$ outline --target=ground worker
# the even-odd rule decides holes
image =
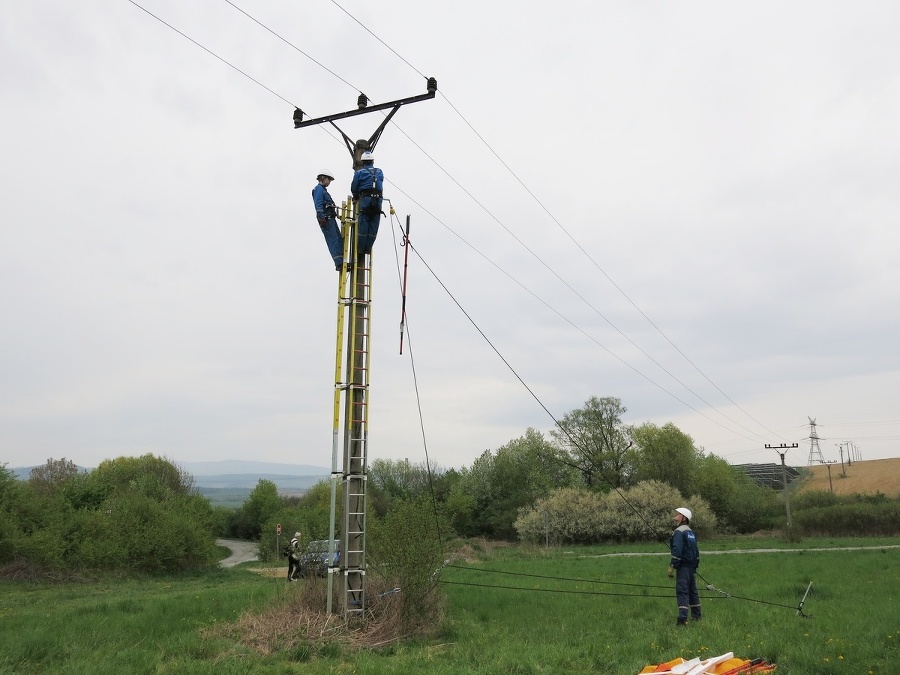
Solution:
[[[674,522],[676,527],[670,540],[671,560],[667,576],[676,578],[676,596],[678,607],[677,627],[686,625],[689,612],[692,620],[701,620],[701,607],[695,579],[696,570],[699,565],[699,551],[696,537],[690,526],[692,513],[688,508],[680,507],[675,509]]]
[[[287,577],[288,581],[293,581],[299,578],[300,565],[299,564],[301,553],[301,532],[297,531],[290,541],[288,557],[288,572]]]
[[[358,204],[358,240],[360,253],[370,254],[377,235],[381,216],[384,215],[382,211],[382,193],[384,176],[382,170],[374,166],[375,156],[369,151],[362,153],[361,159],[362,165],[355,173],[351,183],[351,192],[353,200]]]
[[[340,228],[337,222],[337,213],[335,204],[327,189],[330,184],[334,179],[333,173],[329,171],[321,171],[317,176],[318,184],[312,189],[312,195],[316,211],[316,216],[330,253],[336,270],[341,271],[343,263],[343,257],[344,243]]]

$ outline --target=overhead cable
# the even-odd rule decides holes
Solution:
[[[650,325],[657,332],[708,382],[724,397],[752,421],[771,435],[778,435],[744,409],[724,391],[692,360],[687,356],[612,278],[562,224],[559,220],[476,129],[451,101],[442,90],[440,94],[452,109],[502,165],[571,241]],[[369,28],[334,0],[331,1],[380,43],[421,76],[425,77],[423,73],[416,68]],[[724,417],[753,434],[761,438],[762,436],[740,425],[709,403],[672,375],[632,340],[615,326],[610,323],[612,327],[618,331],[646,356],[693,394]]]

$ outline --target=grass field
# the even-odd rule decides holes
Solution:
[[[830,545],[876,545],[880,548],[861,551],[801,551],[707,555],[699,573],[733,597],[704,591],[704,621],[684,628],[674,627],[675,605],[671,582],[665,575],[666,558],[655,556],[608,556],[609,552],[635,552],[643,547],[540,549],[501,547],[444,572],[447,612],[437,636],[356,653],[340,645],[302,641],[302,648],[277,649],[289,636],[272,634],[265,653],[245,647],[230,634],[208,629],[232,624],[241,616],[287,600],[302,587],[237,569],[173,578],[48,585],[0,582],[0,673],[512,673],[637,673],[646,663],[733,651],[744,658],[763,657],[779,664],[779,672],[795,675],[897,673],[900,652],[900,549],[885,548],[900,542],[897,538],[881,540],[806,540],[799,545],[809,549]],[[814,583],[805,607],[810,618],[797,618],[796,607],[810,580]],[[304,625],[299,616],[295,632]]]

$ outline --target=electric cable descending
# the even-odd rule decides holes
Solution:
[[[542,298],[516,278],[488,257],[475,246],[400,187],[397,183],[391,182],[394,188],[457,238],[474,252],[552,312],[618,361],[648,382],[679,403],[716,425],[747,440],[753,440],[723,425],[721,421],[717,420],[690,404],[627,361],[598,340],[563,314],[554,306]]]
[[[467,311],[463,307],[418,251],[412,244],[408,244],[426,268],[452,301],[458,308],[513,375],[538,404],[553,421],[556,426],[567,436],[572,444],[583,452],[586,458],[591,456],[569,432],[563,424],[557,419],[482,330]],[[594,465],[594,467],[607,483],[632,510],[651,532],[657,533],[656,529],[650,524],[614,483],[605,474],[602,467]],[[556,460],[577,468],[577,465],[566,462],[557,456]]]
[[[631,587],[661,589],[670,589],[670,585],[653,585],[622,582],[615,582],[597,579],[589,579],[569,577],[543,575],[492,569],[471,567],[466,567],[454,565],[447,565],[446,567],[454,569],[519,577],[533,578],[547,580],[580,582],[583,583]]]
[[[530,588],[523,587],[488,584],[484,584],[472,582],[466,582],[443,580],[440,583],[447,585],[455,585],[494,589],[526,591],[533,592],[549,592],[559,594],[567,594],[601,596],[637,597],[650,598],[664,598],[671,600],[671,593],[664,594],[630,593],[569,589],[547,588],[532,587]],[[715,596],[702,596],[706,599],[719,599]]]
[[[437,501],[434,486],[433,474],[428,450],[427,437],[425,430],[424,417],[421,405],[421,397],[418,385],[418,379],[409,328],[407,321],[402,330],[406,331],[409,353],[410,366],[412,375],[418,415],[426,463],[426,470],[436,529],[439,539],[443,541],[440,520],[438,514]],[[402,289],[403,284],[400,272],[400,265],[395,231],[392,226],[391,231],[394,242],[394,252],[398,275],[398,280]],[[399,221],[396,217],[395,209],[389,199],[384,199],[390,206],[389,213],[397,222],[399,227]],[[412,248],[408,239],[404,234],[402,246]]]
[[[567,436],[572,444],[579,449],[609,486],[644,524],[655,537],[659,537],[659,530],[650,524],[640,511],[608,477],[602,467],[594,463],[590,455],[551,412],[486,335],[435,272],[411,242],[406,242],[435,280],[443,289],[448,296],[518,381],[553,421],[556,426]],[[717,588],[698,573],[698,577],[707,584],[705,589],[716,593],[723,598],[734,598],[769,605],[797,609],[798,615],[802,615],[802,606],[791,606],[734,595]],[[577,466],[552,455],[550,458],[572,466]],[[452,584],[482,586],[486,585],[445,581]],[[586,592],[587,594],[604,595],[618,595],[609,593],[593,592]],[[519,591],[524,589],[512,587]],[[533,589],[537,590],[551,590],[549,589]],[[511,588],[498,586],[498,588]]]
[[[624,338],[642,354],[676,382],[702,402],[726,419],[757,438],[765,440],[765,438],[730,417],[708,401],[670,371],[632,339],[596,307],[545,261],[451,174],[442,166],[398,125],[393,124],[399,131],[492,219],[539,263],[598,316],[604,320],[609,326]],[[695,408],[679,398],[675,397],[678,402],[699,413]],[[730,432],[736,433],[710,417],[703,415],[709,420],[718,424]]]
[[[452,565],[448,565],[445,567],[472,572],[480,572],[519,577],[534,578],[551,581],[565,581],[592,584],[596,584],[642,588],[671,590],[671,586],[632,583],[556,576],[542,575],[509,571]],[[760,600],[739,596],[727,593],[708,584],[705,590],[720,594],[712,596],[701,596],[705,599],[725,599],[732,598],[762,604],[797,610],[799,606]],[[552,591],[557,589],[496,586],[463,582],[447,582],[443,583],[462,585],[472,585],[482,587],[521,590]],[[661,595],[643,594],[599,593],[587,591],[569,591],[561,591],[563,592],[610,595],[627,595],[633,597],[664,597],[670,599],[672,594]]]

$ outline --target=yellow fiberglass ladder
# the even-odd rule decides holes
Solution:
[[[332,515],[335,511],[337,486],[340,480],[342,495],[342,523],[338,556],[335,561],[335,517],[330,521],[329,568],[327,610],[332,612],[333,580],[335,572],[341,575],[340,608],[344,618],[362,617],[365,612],[366,491],[370,342],[371,254],[359,253],[356,205],[349,200],[342,203],[340,212],[344,242],[344,265],[340,271],[338,287],[331,491]],[[339,449],[343,450],[343,467],[338,468]],[[343,444],[339,431],[343,430]]]

